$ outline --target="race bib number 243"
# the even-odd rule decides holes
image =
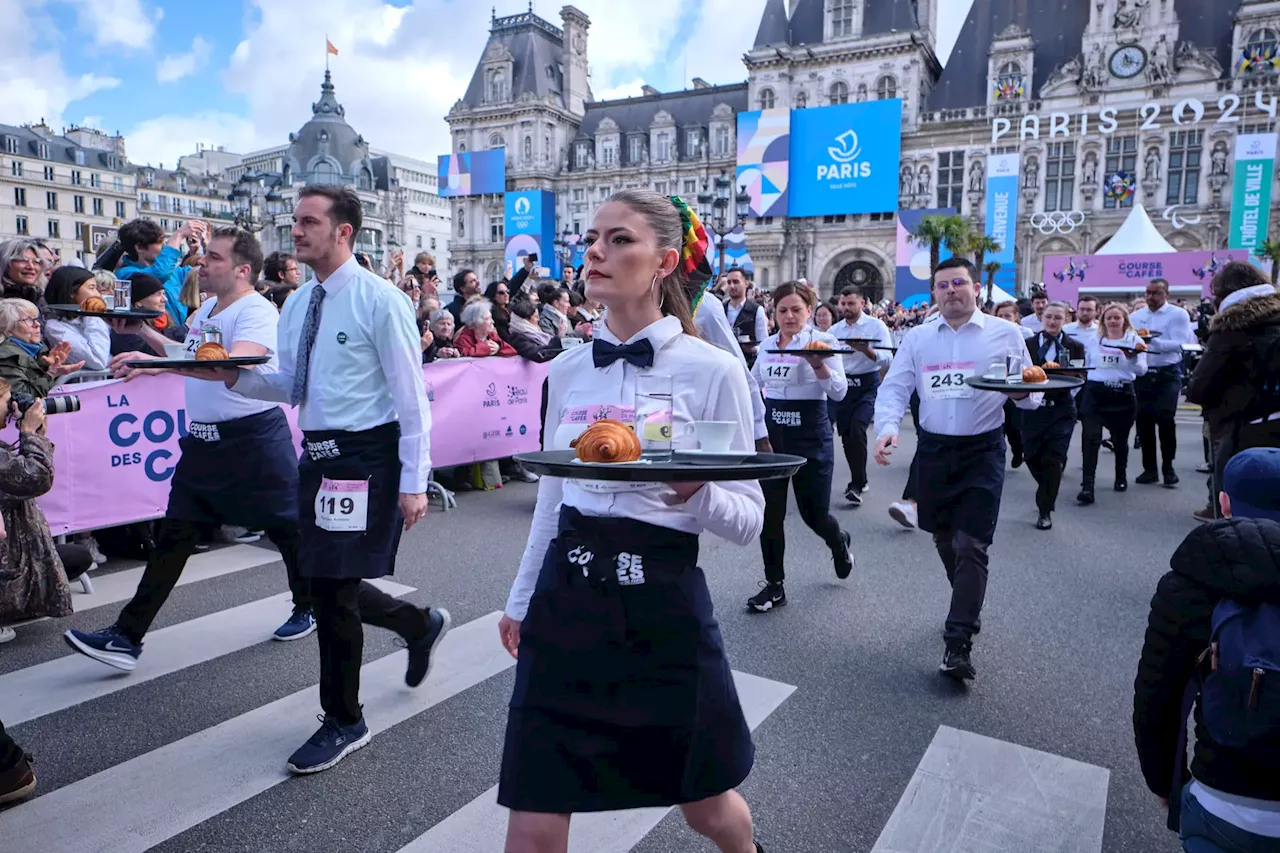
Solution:
[[[965,399],[974,397],[974,389],[965,384],[965,379],[975,374],[975,362],[950,362],[923,365],[922,376],[924,383],[924,398],[933,401],[952,399]]]

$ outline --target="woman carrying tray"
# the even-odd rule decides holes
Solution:
[[[841,401],[847,393],[847,380],[839,357],[808,354],[805,348],[842,349],[835,337],[807,324],[818,302],[812,288],[790,281],[774,289],[772,296],[779,332],[766,339],[752,371],[764,390],[768,436],[775,452],[802,456],[809,461],[790,478],[762,482],[765,499],[764,529],[760,540],[766,579],[761,591],[747,600],[748,609],[763,613],[786,604],[784,563],[785,549],[784,522],[786,513],[788,482],[792,485],[802,520],[831,548],[837,578],[846,579],[852,571],[851,535],[843,530],[829,511],[834,464],[833,431],[826,401]],[[795,350],[796,355],[784,354],[779,350]]]
[[[1119,492],[1127,491],[1127,461],[1129,450],[1129,435],[1135,421],[1137,406],[1133,380],[1147,372],[1145,346],[1132,328],[1127,309],[1119,303],[1112,303],[1102,311],[1098,335],[1085,337],[1086,366],[1096,368],[1088,375],[1085,387],[1081,394],[1083,423],[1082,437],[1083,463],[1082,489],[1076,499],[1082,506],[1094,503],[1095,475],[1104,426],[1112,436],[1115,460],[1114,489]]]
[[[529,540],[499,628],[503,645],[518,658],[497,800],[511,810],[506,850],[567,851],[571,813],[680,805],[690,826],[729,853],[757,853],[748,806],[734,790],[752,768],[754,749],[736,692],[703,574],[697,567],[699,533],[709,531],[743,546],[760,534],[764,499],[757,481],[675,484],[589,481],[543,476]],[[686,278],[707,281],[706,232],[685,203],[646,191],[623,191],[596,212],[585,268],[586,295],[609,309],[591,345],[569,350],[550,363],[545,449],[566,450],[600,412],[632,407],[640,377],[671,377],[673,421],[730,421],[736,424],[732,450],[752,452],[752,410],[745,375],[737,359],[696,338],[684,286]]]

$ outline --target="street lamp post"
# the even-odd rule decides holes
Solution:
[[[703,192],[698,195],[698,202],[701,208],[702,215],[713,223],[713,229],[718,236],[719,248],[718,274],[723,275],[725,268],[725,257],[727,246],[727,232],[736,226],[744,226],[750,211],[750,196],[744,184],[731,199],[730,191],[734,184],[723,169],[714,182],[715,193],[711,192],[710,186],[704,182]],[[729,208],[733,204],[735,226],[730,226]]]

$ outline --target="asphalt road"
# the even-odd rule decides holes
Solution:
[[[756,769],[742,788],[769,853],[871,850],[939,726],[949,726],[1109,769],[1104,850],[1177,851],[1178,845],[1138,773],[1130,722],[1133,678],[1151,595],[1175,546],[1195,523],[1190,513],[1205,503],[1204,478],[1191,472],[1200,455],[1199,420],[1188,414],[1180,420],[1180,488],[1132,486],[1126,495],[1110,491],[1110,455],[1103,451],[1097,505],[1076,507],[1080,458],[1075,451],[1052,532],[1035,531],[1034,483],[1024,467],[1007,475],[981,635],[973,651],[979,679],[967,689],[937,675],[948,588],[928,536],[898,527],[885,512],[901,491],[913,445],[908,423],[894,466],[871,470],[871,489],[860,509],[835,501],[836,515],[854,534],[857,569],[848,581],[836,580],[827,551],[792,511],[788,519],[788,606],[770,614],[747,614],[743,604],[762,578],[759,551],[704,538],[702,557],[734,669],[797,688],[758,728]],[[0,812],[0,849],[6,849],[26,811],[65,787],[71,816],[80,797],[117,798],[120,806],[53,853],[108,850],[215,851],[397,851],[488,790],[497,777],[512,670],[507,666],[379,733],[371,745],[328,773],[237,793],[249,740],[235,737],[214,763],[182,764],[184,753],[267,704],[315,687],[315,639],[289,644],[266,642],[275,621],[245,628],[244,647],[145,681],[146,652],[132,683],[89,665],[110,693],[32,717],[10,730],[37,759],[41,799]],[[403,541],[395,582],[414,588],[407,600],[449,607],[457,627],[500,611],[525,542],[536,486],[512,483],[498,492],[461,494],[457,511],[435,512]],[[178,587],[153,629],[152,646],[165,644],[154,632],[230,611],[285,591],[282,565],[272,562]],[[20,628],[18,640],[0,648],[0,720],[6,716],[5,685],[29,668],[67,657],[59,634],[68,627],[97,629],[111,622],[119,603]],[[162,791],[139,804],[129,774],[146,774],[168,745],[172,789],[212,779],[227,788],[228,806],[183,822]],[[712,850],[670,814],[632,849],[641,853]],[[279,763],[315,729],[306,712],[268,755]],[[397,652],[390,635],[369,628],[364,651],[367,664]],[[175,830],[149,835],[139,815],[172,821]],[[471,644],[497,643],[496,630],[465,633]],[[837,493],[846,475],[837,469]]]

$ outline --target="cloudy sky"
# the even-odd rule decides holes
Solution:
[[[0,123],[17,124],[44,119],[57,128],[74,122],[125,134],[131,161],[170,164],[202,143],[245,152],[281,143],[308,118],[323,74],[325,35],[341,50],[331,61],[337,91],[350,123],[376,147],[429,160],[450,149],[444,115],[464,91],[486,42],[491,4],[502,15],[524,11],[527,0],[97,0],[0,0]],[[574,0],[591,17],[590,48],[593,93],[599,98],[638,94],[642,82],[667,92],[697,75],[715,84],[743,80],[742,53],[751,45],[765,0]],[[972,0],[942,0],[940,53],[947,55]],[[558,25],[561,0],[537,0],[534,10]]]

